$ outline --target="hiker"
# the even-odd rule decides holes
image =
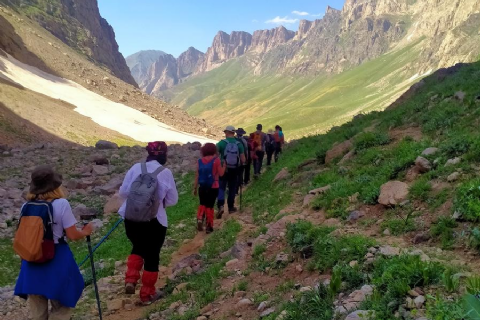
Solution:
[[[226,165],[226,172],[220,179],[219,195],[217,201],[218,210],[217,214],[217,218],[221,218],[224,212],[225,198],[225,192],[228,185],[228,197],[227,202],[229,213],[235,213],[237,210],[234,205],[238,182],[238,175],[239,167],[245,163],[244,145],[235,138],[235,128],[232,126],[227,126],[224,131],[226,139],[220,141],[217,145],[217,149],[222,161],[222,166]]]
[[[239,170],[239,180],[238,184],[240,187],[244,185],[248,184],[250,176],[251,164],[251,159],[248,146],[248,142],[246,138],[243,136],[247,133],[246,132],[243,128],[238,128],[236,132],[237,138],[243,145],[244,149],[245,161],[245,165],[241,166]]]
[[[276,148],[276,144],[274,136],[275,131],[274,133],[273,129],[270,129],[268,132],[267,137],[268,137],[265,149],[266,149],[267,159],[267,166],[270,166],[271,164],[272,159],[273,155],[275,152]]]
[[[282,129],[279,125],[276,125],[275,129],[274,138],[276,144],[275,148],[275,152],[274,159],[275,157],[275,162],[278,162],[279,156],[279,155],[282,151],[282,148],[284,144],[284,137]]]
[[[257,141],[255,139],[255,133],[251,133],[247,142],[248,144],[248,148],[251,161],[252,164],[255,171],[256,164],[257,166],[258,157],[256,152],[259,145]],[[250,178],[250,176],[247,177]]]
[[[168,149],[166,143],[162,141],[149,142],[146,148],[148,155],[146,160],[132,166],[127,173],[118,193],[125,201],[118,212],[125,220],[125,226],[126,234],[133,246],[131,253],[128,258],[125,280],[125,294],[134,294],[137,282],[142,278],[142,286],[140,290],[140,299],[143,305],[147,305],[163,297],[164,293],[160,290],[156,290],[155,285],[158,279],[159,255],[165,239],[168,225],[166,207],[173,206],[178,202],[178,193],[172,172],[164,166],[167,160]],[[140,276],[142,266],[144,271]]]
[[[214,208],[215,202],[218,196],[219,188],[219,177],[223,176],[225,172],[225,164],[221,162],[217,154],[217,149],[215,144],[211,143],[207,143],[200,149],[202,158],[198,159],[196,175],[194,185],[194,195],[199,197],[200,203],[197,212],[197,231],[203,231],[203,222],[206,217],[206,234],[213,232],[214,218]]]
[[[14,249],[22,257],[21,270],[15,288],[14,294],[26,299],[28,298],[31,320],[46,320],[50,319],[65,320],[70,319],[73,309],[79,300],[84,288],[84,281],[73,255],[65,238],[73,241],[83,239],[91,234],[93,229],[92,223],[85,225],[82,230],[76,228],[77,221],[73,214],[71,207],[62,188],[62,176],[46,164],[35,168],[31,176],[30,188],[27,197],[28,201],[22,207],[19,225],[14,242]],[[40,234],[37,228],[45,231]],[[51,305],[51,309],[49,312],[49,300]]]
[[[264,157],[265,155],[265,147],[268,139],[266,134],[262,132],[263,126],[259,123],[256,128],[257,129],[254,133],[253,138],[255,141],[257,145],[255,152],[257,160],[254,163],[254,176],[256,179],[260,175]]]

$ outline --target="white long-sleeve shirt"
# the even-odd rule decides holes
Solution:
[[[157,179],[158,183],[157,187],[158,199],[160,199],[160,203],[157,214],[157,218],[160,224],[168,228],[168,221],[165,207],[173,206],[177,204],[178,200],[178,194],[172,172],[167,168],[158,174]],[[125,201],[119,210],[119,214],[124,218],[125,216],[126,204],[126,200],[130,191],[131,185],[141,173],[141,164],[137,163],[131,167],[127,173],[121,186],[119,192],[120,197]],[[157,161],[150,161],[146,163],[147,171],[151,173],[161,166]]]

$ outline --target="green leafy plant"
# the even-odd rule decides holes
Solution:
[[[427,306],[426,304],[427,311],[427,315],[430,319],[435,320],[445,320],[464,319],[465,312],[461,305],[460,301],[448,301],[438,294],[436,297],[432,296],[427,296]]]
[[[480,301],[477,295],[467,294],[463,297],[463,302],[465,313],[464,315],[464,319],[473,320],[480,320]]]
[[[447,268],[443,274],[442,277],[442,281],[446,291],[450,293],[457,292],[460,285],[460,283],[459,278],[455,276],[452,269],[451,268]]]
[[[476,222],[480,220],[480,179],[477,178],[463,184],[457,189],[455,193],[454,204],[454,209],[460,213],[465,220]]]
[[[260,245],[256,245],[254,248],[252,255],[255,258],[257,258],[263,254],[266,250],[266,245],[264,244],[258,244]]]
[[[466,281],[466,289],[468,293],[472,295],[476,295],[480,294],[480,277],[478,276],[471,276],[473,277],[468,277]]]
[[[409,196],[413,199],[424,201],[428,200],[429,193],[432,189],[430,182],[425,179],[421,179],[417,180],[410,186],[409,191]]]
[[[390,139],[387,133],[383,132],[363,132],[365,133],[361,133],[355,137],[354,141],[354,145],[357,150],[361,150],[370,148],[382,145],[387,145],[390,141]]]
[[[453,218],[445,216],[440,216],[437,220],[431,227],[430,232],[433,237],[439,237],[441,240],[443,250],[444,249],[449,249],[453,245],[454,239],[454,232],[453,228],[457,227],[457,223]]]
[[[333,271],[330,281],[329,288],[329,293],[328,291],[329,296],[333,299],[340,290],[342,285],[342,276],[341,278],[342,273],[340,268],[334,268]]]
[[[480,231],[479,229],[475,227],[476,228],[472,229],[468,238],[468,245],[472,248],[480,251]]]

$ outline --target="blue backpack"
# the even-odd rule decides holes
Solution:
[[[198,162],[199,173],[198,178],[198,182],[201,187],[205,187],[209,188],[212,187],[213,183],[215,182],[215,178],[213,174],[213,167],[214,163],[217,158],[215,156],[211,161],[205,164],[203,163],[202,159],[199,159]]]
[[[52,225],[54,224],[53,217],[53,208],[51,202],[43,201],[29,201],[22,208],[17,231],[14,240],[13,246],[16,253],[25,261],[39,263],[43,263],[53,259],[55,254],[55,248]]]

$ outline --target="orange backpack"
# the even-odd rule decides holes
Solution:
[[[255,143],[256,141],[257,146],[256,150],[262,150],[262,134],[257,132],[256,133],[255,131],[253,139]]]
[[[53,207],[51,202],[41,201],[32,201],[25,204],[22,208],[19,224],[14,240],[13,247],[16,253],[25,261],[38,263],[43,263],[53,259],[55,252],[55,246],[53,236]]]

